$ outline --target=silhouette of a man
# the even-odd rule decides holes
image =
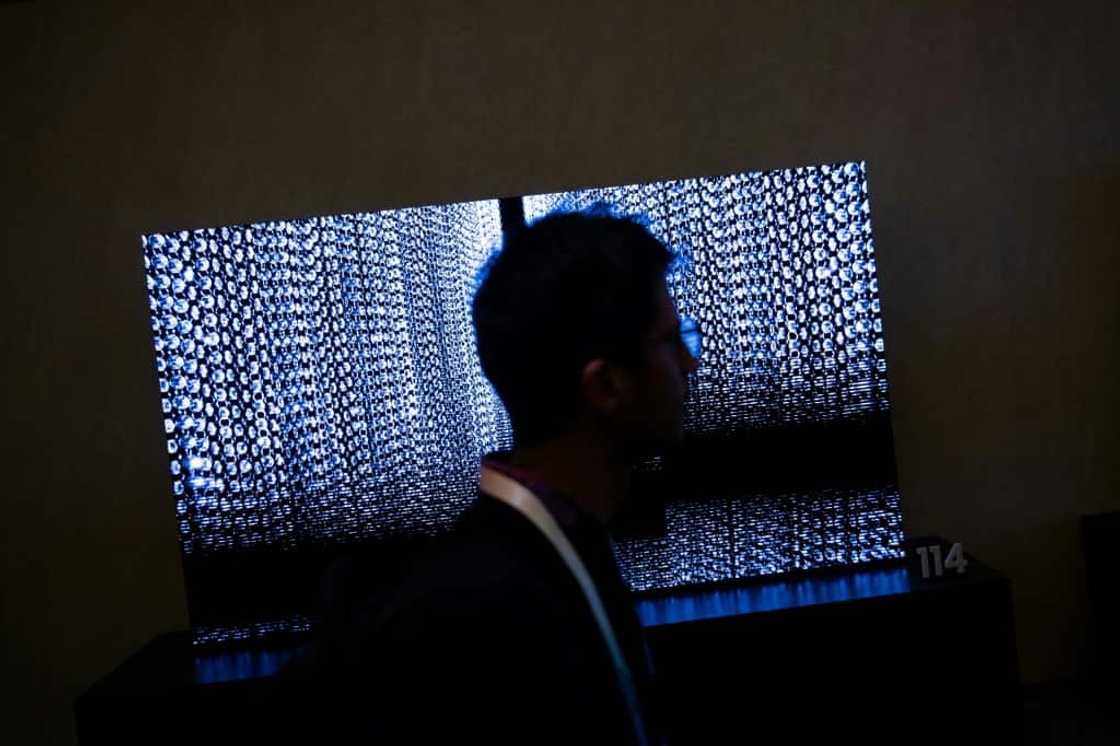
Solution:
[[[655,682],[640,623],[609,543],[613,522],[630,498],[630,473],[635,460],[679,445],[689,374],[699,366],[682,337],[681,323],[664,281],[674,255],[640,224],[598,208],[586,212],[554,213],[512,234],[482,270],[472,309],[481,366],[511,417],[514,450],[487,454],[481,464],[479,494],[439,550],[430,555],[364,629],[363,667],[378,692],[363,704],[374,734],[420,742],[435,740],[492,743],[660,743]]]

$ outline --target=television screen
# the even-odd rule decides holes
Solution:
[[[413,541],[440,534],[475,497],[481,455],[513,446],[509,418],[479,366],[469,307],[480,270],[518,214],[530,222],[548,213],[604,203],[639,220],[680,257],[667,280],[680,314],[696,319],[704,336],[699,368],[687,402],[685,445],[679,452],[636,465],[636,488],[649,492],[642,526],[617,537],[615,548],[625,578],[635,591],[654,591],[902,557],[901,507],[895,468],[882,327],[865,164],[846,163],[274,222],[152,233],[143,242],[172,497],[178,521],[192,625],[198,644],[265,638],[312,627],[317,579],[329,558],[360,546],[387,567],[402,561]]]

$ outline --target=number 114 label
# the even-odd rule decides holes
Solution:
[[[968,565],[968,561],[965,557],[961,543],[954,543],[951,547],[948,554],[943,561],[942,554],[942,549],[940,545],[933,545],[926,547],[917,547],[916,551],[921,560],[922,572],[923,579],[928,579],[932,577],[942,577],[946,571],[955,569],[958,575],[964,574]],[[933,567],[931,572],[931,557]]]

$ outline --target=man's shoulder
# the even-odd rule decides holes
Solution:
[[[494,743],[516,743],[567,708],[583,713],[600,728],[621,713],[611,661],[579,586],[546,537],[514,509],[487,497],[470,506],[450,533],[432,549],[391,602],[383,607],[377,621],[364,629],[370,643],[365,660],[376,666],[377,701],[385,705],[378,717],[387,733],[407,733],[426,741],[449,734],[460,740],[466,734],[481,736]],[[542,742],[569,743],[588,726],[570,718],[553,726]],[[495,722],[493,714],[496,702],[505,705],[501,718]]]
[[[411,574],[397,594],[395,604],[402,611],[414,607],[421,613],[443,613],[453,615],[457,609],[474,614],[504,608],[530,610],[544,606],[570,605],[571,595],[579,589],[562,560],[543,534],[516,510],[484,494],[462,514],[450,532],[437,541]]]

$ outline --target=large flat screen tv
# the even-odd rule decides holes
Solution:
[[[687,402],[685,444],[679,453],[637,464],[635,486],[651,495],[615,547],[625,578],[634,590],[648,592],[901,558],[901,507],[894,460],[884,341],[865,163],[853,162],[340,215],[152,233],[142,239],[169,474],[169,507],[177,516],[192,624],[198,644],[264,639],[314,626],[316,583],[332,556],[360,549],[386,567],[405,561],[407,547],[444,531],[476,494],[479,460],[485,452],[512,447],[509,419],[478,363],[469,307],[480,269],[515,220],[533,221],[554,210],[581,210],[599,202],[636,217],[680,257],[667,280],[680,313],[697,320],[704,334],[700,365]]]

